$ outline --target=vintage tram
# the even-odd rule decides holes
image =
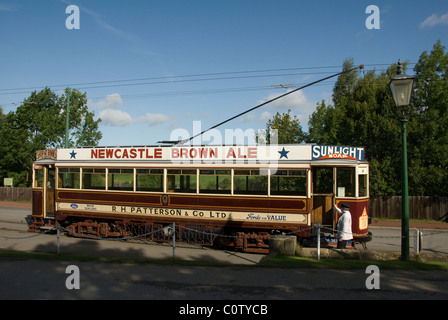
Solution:
[[[365,160],[365,148],[301,144],[297,145],[225,146],[140,146],[118,147],[89,147],[38,151],[33,167],[33,198],[32,221],[28,230],[37,232],[60,225],[73,236],[101,238],[112,237],[118,238],[143,237],[150,240],[167,240],[170,236],[169,228],[174,224],[177,240],[230,247],[249,252],[267,252],[269,238],[276,233],[294,234],[300,239],[310,239],[314,226],[318,224],[332,232],[338,217],[333,207],[342,201],[351,205],[352,227],[355,241],[366,241],[368,234],[369,168]]]

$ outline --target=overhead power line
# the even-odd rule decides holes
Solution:
[[[270,103],[282,98],[295,92],[324,81],[337,76],[347,73],[351,72],[358,69],[364,69],[364,65],[361,65],[332,75],[318,80],[305,85],[276,97],[260,104],[245,111],[234,116],[215,125],[189,138],[183,140],[173,141],[159,141],[159,143],[179,144],[181,145],[186,143],[205,133],[222,125],[243,115]]]
[[[280,73],[260,74],[268,72],[279,72],[305,70],[316,70],[340,68],[342,66],[317,66],[315,67],[285,68],[277,69],[252,70],[227,72],[208,73],[184,75],[157,77],[152,77],[128,79],[88,82],[84,82],[67,84],[56,84],[52,85],[28,87],[8,88],[0,89],[0,95],[11,94],[22,94],[27,93],[31,90],[41,89],[45,87],[56,88],[61,88],[72,87],[78,89],[91,89],[115,87],[123,87],[172,83],[193,82],[208,81],[225,80],[268,77],[291,76],[326,74],[332,73],[335,71],[304,72],[296,73]],[[370,64],[371,67],[380,66],[385,66],[388,64]]]

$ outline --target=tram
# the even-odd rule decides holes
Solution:
[[[222,146],[190,146],[180,145],[170,146],[86,147],[45,150],[38,151],[33,166],[33,195],[32,218],[29,230],[37,232],[60,225],[72,236],[101,238],[112,237],[143,237],[148,240],[161,241],[170,238],[169,228],[174,225],[178,241],[182,241],[230,247],[247,252],[267,252],[269,238],[274,234],[282,233],[296,235],[299,240],[310,239],[314,225],[319,225],[333,231],[338,218],[334,206],[342,202],[349,204],[352,217],[352,229],[355,240],[361,242],[368,237],[369,167],[364,148],[305,144],[292,145]]]

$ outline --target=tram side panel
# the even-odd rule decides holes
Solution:
[[[292,230],[301,229],[310,225],[310,215],[307,211],[307,199],[281,199],[246,197],[222,197],[187,195],[168,195],[164,194],[143,196],[139,194],[125,193],[111,193],[72,191],[58,191],[57,196],[57,218],[61,220],[73,219],[106,219],[145,220],[161,223],[206,224],[234,228],[244,228]]]
[[[342,201],[350,206],[349,210],[351,214],[352,224],[352,231],[354,238],[362,238],[368,235],[368,218],[369,199],[358,199],[354,200],[350,199],[336,199],[336,204],[339,208]],[[336,220],[337,222],[338,215],[336,215]]]

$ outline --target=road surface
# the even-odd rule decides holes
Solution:
[[[255,266],[264,255],[243,254],[217,250],[178,248],[176,254],[185,259],[207,259],[212,261],[229,262],[235,265],[220,267],[191,266],[64,261],[27,260],[0,258],[0,299],[96,299],[113,300],[118,299],[177,300],[166,312],[171,317],[187,311],[187,303],[191,311],[201,312],[201,299],[216,301],[214,315],[224,315],[224,311],[244,312],[233,305],[249,305],[250,312],[267,310],[268,314],[278,316],[279,307],[269,301],[288,301],[279,308],[286,313],[293,311],[297,300],[334,299],[340,300],[413,299],[448,300],[448,271],[380,270],[374,274],[361,270],[329,270],[307,269],[269,268]],[[56,236],[26,233],[25,218],[30,209],[10,209],[0,208],[0,224],[1,248],[23,250],[33,243],[33,251],[56,252]],[[61,237],[61,250],[65,253],[74,254],[78,253],[116,256],[143,257],[147,254],[155,258],[169,258],[172,253],[172,247],[89,240]],[[385,233],[383,247],[396,248],[388,244],[394,237],[394,233]],[[255,308],[253,301],[266,306]],[[367,288],[373,283],[379,288]],[[373,240],[369,247],[377,245]]]

